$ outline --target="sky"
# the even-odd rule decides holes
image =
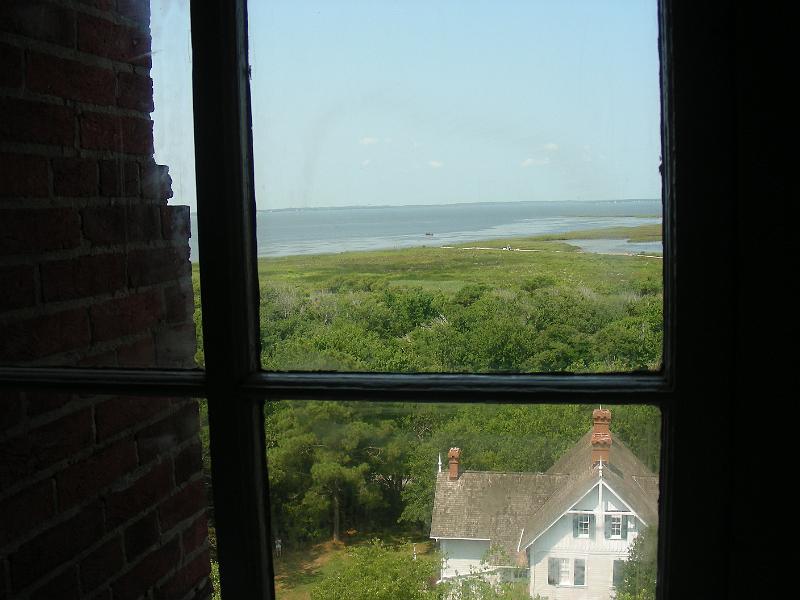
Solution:
[[[250,0],[249,25],[256,200],[258,209],[524,201],[596,200],[660,197],[660,131],[656,3],[639,0],[584,1],[490,0]],[[152,0],[155,160],[170,166],[176,202],[196,207],[192,148],[191,69],[188,0]]]

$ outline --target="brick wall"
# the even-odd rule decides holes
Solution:
[[[0,364],[142,367],[192,367],[195,347],[191,274],[188,258],[189,208],[166,204],[172,194],[167,169],[153,162],[152,93],[148,0],[1,0],[0,5]],[[206,598],[210,596],[207,528],[196,401],[186,399],[109,397],[0,391],[0,598],[42,598]]]

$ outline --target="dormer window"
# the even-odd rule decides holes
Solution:
[[[589,538],[590,528],[590,514],[583,514],[578,516],[578,537],[585,538]]]
[[[613,515],[611,518],[611,539],[622,539],[622,515]]]

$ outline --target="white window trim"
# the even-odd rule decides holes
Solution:
[[[610,539],[622,539],[622,522],[623,516],[621,515],[611,514],[611,532]],[[615,530],[618,526],[618,533],[614,533]]]
[[[584,514],[578,514],[578,538],[589,538],[590,536],[591,520],[590,513]],[[584,534],[584,525],[586,530]]]

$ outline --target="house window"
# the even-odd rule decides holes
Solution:
[[[622,584],[623,580],[623,569],[625,561],[621,560],[613,560],[612,581],[613,587],[617,588]]]
[[[589,537],[590,529],[590,514],[583,514],[578,516],[578,537],[587,538]]]
[[[585,586],[585,574],[586,566],[585,559],[575,559],[574,564],[574,586]]]
[[[611,539],[620,539],[622,536],[622,522],[623,518],[622,515],[613,515],[611,518]]]
[[[560,585],[571,585],[570,574],[570,563],[569,559],[565,558],[559,558],[559,578],[558,580]]]

